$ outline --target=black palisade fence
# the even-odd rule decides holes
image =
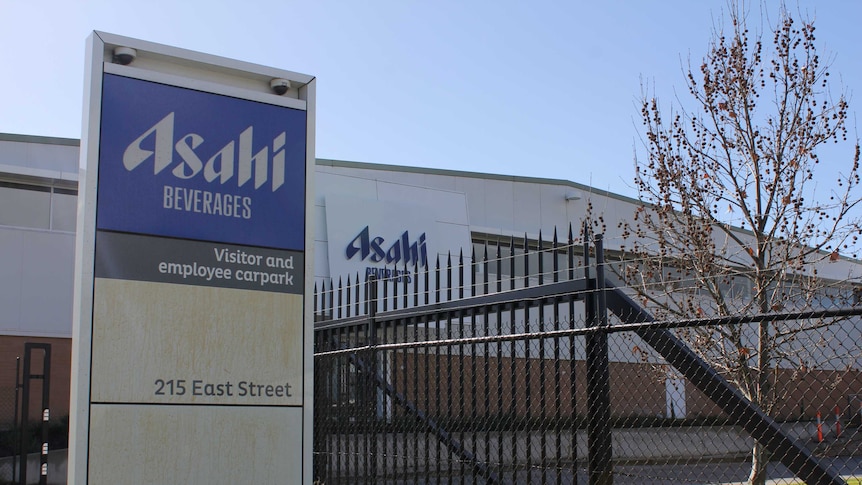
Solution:
[[[446,255],[429,262],[429,267],[393,268],[390,280],[353,275],[315,286],[314,468],[319,483],[505,483],[509,484],[716,483],[744,481],[749,471],[746,462],[755,439],[771,452],[768,472],[778,480],[798,477],[810,483],[843,483],[842,477],[862,471],[862,454],[856,452],[857,425],[862,424],[862,356],[852,339],[860,336],[859,308],[809,308],[806,312],[768,316],[775,322],[822,321],[812,342],[820,342],[805,373],[777,364],[772,382],[791,388],[768,413],[751,403],[713,361],[685,337],[703,328],[744,329],[765,316],[659,322],[635,301],[633,292],[613,282],[611,275],[624,261],[606,262],[601,235],[575,238],[570,227],[565,240],[514,238],[478,244],[470,255]],[[838,419],[827,412],[838,405]]]

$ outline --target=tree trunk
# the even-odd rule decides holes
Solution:
[[[771,392],[771,388],[768,376],[768,370],[771,358],[772,345],[769,322],[759,322],[758,327],[757,348],[757,364],[755,370],[754,387],[751,400],[765,410],[769,409],[768,402]],[[749,478],[749,485],[765,485],[767,477],[766,468],[769,458],[767,450],[759,443],[755,442],[752,451],[751,468]],[[767,290],[763,275],[758,271],[756,282],[757,298],[761,313],[769,312],[770,303],[767,294]]]
[[[767,477],[766,470],[766,466],[768,462],[768,452],[760,443],[756,442],[755,443],[752,450],[752,457],[750,474],[748,478],[748,483],[751,485],[765,485]]]

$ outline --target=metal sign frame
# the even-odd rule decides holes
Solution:
[[[311,483],[313,360],[312,356],[313,194],[316,79],[311,76],[96,31],[88,37],[76,250],[69,468],[69,483],[139,483],[146,482],[219,483],[230,481]],[[154,187],[164,183],[164,193],[136,187],[151,180]],[[209,138],[224,148],[208,145],[206,156],[196,152]],[[201,125],[211,130],[206,137],[186,128]],[[219,130],[238,130],[229,141]],[[151,293],[172,299],[163,306]],[[175,177],[177,186],[166,184],[164,177]],[[294,338],[280,337],[281,332],[295,332]],[[154,125],[152,115],[163,108]],[[262,442],[268,446],[242,446]]]

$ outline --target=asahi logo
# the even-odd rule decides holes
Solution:
[[[224,185],[236,177],[236,185],[242,187],[254,177],[254,188],[259,189],[271,179],[271,188],[273,192],[283,185],[285,180],[285,153],[286,133],[282,132],[273,139],[271,144],[272,156],[269,155],[270,146],[265,146],[253,154],[253,127],[249,126],[238,135],[238,139],[230,141],[222,147],[212,151],[212,147],[204,147],[205,139],[197,133],[188,133],[175,139],[174,126],[175,112],[171,113],[144,132],[127,147],[123,155],[123,164],[129,172],[152,159],[154,174],[158,174],[172,166],[171,174],[180,179],[190,179],[201,175],[207,182]],[[173,156],[177,153],[178,159]]]
[[[360,260],[368,260],[372,262],[384,262],[388,264],[406,265],[408,267],[416,265],[420,267],[427,267],[427,258],[426,237],[425,233],[420,234],[417,241],[411,242],[408,231],[404,231],[398,239],[388,245],[382,236],[370,237],[369,226],[365,227],[348,245],[345,254],[349,261],[359,254]]]

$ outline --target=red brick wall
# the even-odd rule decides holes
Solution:
[[[24,350],[25,343],[51,343],[51,357],[49,406],[52,420],[69,415],[70,389],[71,338],[49,338],[6,336],[0,336],[0,426],[5,426],[12,422],[15,408],[16,357],[20,357],[20,365],[23,370]],[[31,383],[30,408],[29,413],[32,421],[41,420],[42,381],[33,379]],[[31,374],[42,374],[43,351],[36,350],[31,353]]]
[[[428,355],[397,353],[389,366],[388,378],[398,392],[427,412],[440,416],[472,416],[475,408],[476,416],[495,415],[538,417],[544,408],[545,417],[571,417],[574,407],[581,418],[587,413],[585,361],[577,361],[575,367],[574,400],[572,396],[571,363],[562,361],[531,359],[489,356],[448,355],[444,349],[438,354],[432,350]],[[804,375],[781,369],[772,376],[773,385],[780,390],[782,398],[769,415],[779,420],[798,419],[813,419],[817,411],[830,418],[837,404],[846,416],[860,410],[847,410],[849,395],[862,395],[862,373],[854,370],[840,371],[808,371]],[[666,413],[666,367],[649,364],[610,362],[610,394],[612,415],[616,417],[664,417]],[[686,382],[686,415],[690,418],[725,417],[721,410],[691,384]],[[502,378],[502,393],[498,387],[498,363]],[[397,406],[393,411],[399,416],[404,411]],[[529,374],[529,403],[527,388]],[[502,408],[498,397],[502,395]]]

